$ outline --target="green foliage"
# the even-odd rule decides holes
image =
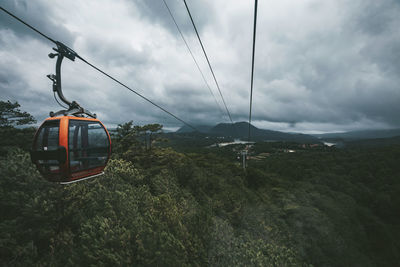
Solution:
[[[136,154],[140,154],[147,150],[151,150],[153,143],[160,139],[159,136],[162,130],[163,125],[157,124],[150,124],[142,126],[134,126],[132,121],[123,124],[119,124],[113,136],[116,144],[114,147],[114,151],[120,154],[128,154],[135,150]]]
[[[36,129],[32,127],[20,128],[22,129],[11,127],[4,127],[0,129],[0,152],[1,156],[5,156],[10,149],[15,148],[20,148],[27,151],[31,148],[31,143],[33,139]]]
[[[15,128],[15,126],[20,126],[32,124],[36,122],[36,121],[29,113],[21,111],[19,108],[20,106],[17,102],[13,103],[9,101],[0,101],[0,155],[5,156],[9,150],[15,147],[21,148],[25,150],[30,150],[31,141],[34,135],[36,129],[32,127],[19,128]]]
[[[235,229],[226,221],[216,217],[213,221],[213,228],[210,241],[211,247],[208,256],[210,265],[215,266],[302,266],[303,264],[296,252],[292,249],[288,248],[284,245],[277,244],[275,239],[266,240],[261,238],[263,233],[259,232],[257,236],[253,236],[248,232],[243,231],[243,233],[235,234]]]
[[[64,186],[47,182],[41,178],[24,150],[12,148],[0,162],[0,258],[3,266],[193,266],[310,266],[396,266],[400,259],[400,216],[400,165],[400,146],[369,150],[304,149],[297,153],[282,153],[278,151],[299,145],[287,143],[256,145],[257,153],[274,153],[268,157],[249,161],[249,168],[245,171],[231,158],[234,153],[227,148],[219,150],[192,147],[192,153],[180,153],[156,141],[161,125],[136,127],[131,121],[118,127],[113,137],[114,154],[102,177]]]
[[[13,103],[9,101],[0,101],[0,128],[5,127],[11,127],[20,125],[24,125],[31,124],[36,122],[34,118],[29,113],[25,112],[24,112],[19,109],[20,105],[17,101]]]

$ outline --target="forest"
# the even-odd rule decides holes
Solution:
[[[112,134],[112,156],[105,170],[105,176],[68,185],[53,184],[42,178],[30,160],[29,151],[35,130],[33,117],[21,110],[18,103],[0,101],[0,107],[0,234],[0,261],[2,266],[312,266],[398,266],[400,259],[400,145],[350,147],[341,149],[322,145],[314,147],[282,142],[270,143],[258,142],[253,147],[245,171],[241,166],[236,153],[242,147],[205,148],[202,139],[196,143],[196,138],[186,136],[180,143],[178,136],[162,135],[162,124],[139,126],[131,122],[120,124]],[[295,149],[296,153],[284,153],[288,149]]]

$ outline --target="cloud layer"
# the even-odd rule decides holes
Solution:
[[[400,19],[400,2],[395,0],[329,0],[325,1],[309,0],[297,1],[284,0],[259,2],[253,108],[253,120],[256,126],[285,131],[318,132],[373,128],[389,128],[400,127]],[[221,113],[192,60],[162,1],[126,0],[70,1],[67,6],[64,1],[34,0],[5,0],[2,6],[33,25],[54,39],[64,42],[86,59],[185,120],[193,124],[210,124],[229,121],[226,114]],[[234,121],[248,120],[252,30],[253,3],[246,1],[199,1],[187,0]],[[1,99],[19,101],[23,108],[40,120],[45,118],[49,111],[58,109],[52,95],[51,82],[44,76],[54,71],[55,60],[48,59],[52,44],[1,12],[0,17],[0,83]],[[64,94],[94,112],[110,127],[132,119],[138,124],[158,122],[170,127],[177,127],[180,123],[79,61],[73,62],[65,60],[62,73]],[[219,97],[182,1],[178,0],[166,0],[178,22],[215,95]]]

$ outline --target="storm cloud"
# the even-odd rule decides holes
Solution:
[[[399,128],[400,122],[400,2],[395,0],[329,0],[325,1],[309,0],[297,1],[259,1],[253,104],[253,124],[263,128],[295,132],[321,132],[379,128]],[[1,5],[51,37],[68,45],[83,57],[191,124],[212,124],[229,121],[227,117],[216,104],[200,75],[162,1],[125,0],[74,1],[24,0],[4,0]],[[248,1],[201,1],[187,0],[197,26],[234,122],[248,120],[249,104],[253,3]],[[50,110],[59,110],[52,94],[51,83],[44,75],[54,72],[55,60],[47,57],[54,45],[2,12],[0,18],[0,99],[20,102],[22,108],[41,120],[45,118]],[[68,99],[74,100],[95,113],[109,126],[132,120],[138,124],[158,122],[168,127],[179,127],[180,123],[78,60],[74,62],[65,59],[62,72],[64,93]],[[166,0],[183,32],[221,107],[223,106],[182,1],[178,0]]]

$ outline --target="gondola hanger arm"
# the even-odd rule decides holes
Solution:
[[[61,66],[64,56],[72,61],[74,61],[76,57],[79,57],[77,53],[73,50],[60,42],[56,41],[57,48],[52,49],[58,53],[50,53],[49,56],[51,58],[57,57],[56,68],[56,74],[51,74],[46,76],[53,82],[53,91],[57,93],[58,97],[66,104],[69,106],[68,110],[61,110],[57,112],[50,112],[50,117],[61,115],[78,115],[85,114],[91,117],[96,118],[96,114],[94,114],[87,110],[83,108],[75,101],[71,101],[67,100],[63,94],[62,90],[61,73]]]

